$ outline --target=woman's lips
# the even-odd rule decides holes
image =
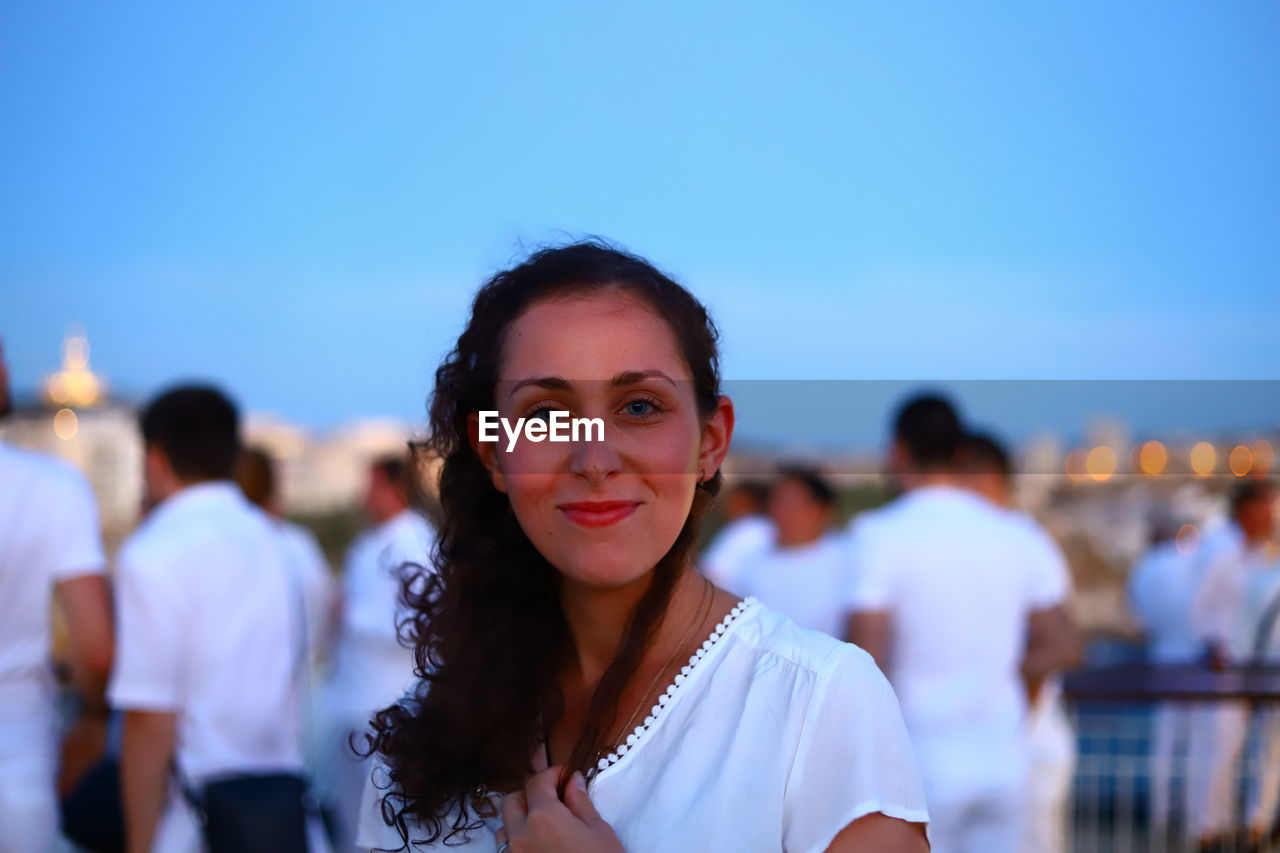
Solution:
[[[596,528],[612,525],[631,515],[640,504],[633,501],[600,501],[598,502],[578,502],[563,504],[558,507],[570,520],[583,527]]]

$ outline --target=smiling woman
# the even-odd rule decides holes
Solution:
[[[543,250],[485,283],[475,298],[468,326],[438,372],[431,408],[431,449],[441,456],[440,491],[444,518],[430,570],[406,583],[420,684],[413,694],[375,716],[369,748],[382,762],[368,789],[359,842],[366,849],[459,849],[487,853],[704,853],[711,850],[803,853],[925,850],[925,803],[893,691],[865,653],[716,588],[695,572],[693,552],[700,518],[712,507],[734,427],[733,403],[720,393],[716,330],[705,310],[686,290],[644,260],[596,242]],[[481,412],[509,423],[557,423],[570,415],[602,423],[600,440],[496,443]]]

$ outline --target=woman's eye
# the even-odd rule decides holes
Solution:
[[[660,408],[653,402],[645,399],[635,399],[625,403],[622,410],[625,415],[630,417],[642,419],[652,417],[660,412]]]
[[[538,419],[549,422],[551,412],[556,410],[549,406],[544,406],[533,411],[526,415],[526,418],[530,420],[534,419]]]

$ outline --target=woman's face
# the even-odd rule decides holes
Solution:
[[[697,408],[691,376],[670,326],[643,301],[620,290],[547,299],[533,304],[508,328],[494,400],[499,414],[514,427],[518,418],[548,418],[551,411],[566,411],[571,418],[601,418],[604,440],[531,441],[522,433],[509,451],[507,434],[499,428],[500,442],[477,442],[473,417],[473,445],[491,472],[496,487],[507,494],[516,517],[533,544],[567,579],[598,588],[617,588],[642,580],[671,547],[689,515],[699,469],[709,478],[718,468],[728,448],[733,416],[728,398],[722,398],[715,414],[705,422]]]

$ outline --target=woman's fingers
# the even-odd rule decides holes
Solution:
[[[537,773],[526,780],[525,791],[527,798],[527,807],[530,811],[548,808],[562,807],[557,791],[556,786],[559,776],[563,768],[555,765]]]
[[[507,840],[517,835],[523,830],[527,821],[528,813],[528,804],[524,791],[515,791],[504,796],[501,801],[500,810]]]
[[[498,846],[507,841],[530,853],[563,853],[567,851],[594,851],[598,853],[624,853],[616,835],[591,802],[582,774],[574,773],[566,787],[563,803],[557,793],[557,783],[563,767],[552,767],[526,778],[525,790],[507,795],[502,802],[503,829],[497,834]]]
[[[598,826],[605,823],[594,806],[587,791],[585,779],[580,772],[575,772],[565,790],[565,804],[574,816],[583,822],[591,826]]]

